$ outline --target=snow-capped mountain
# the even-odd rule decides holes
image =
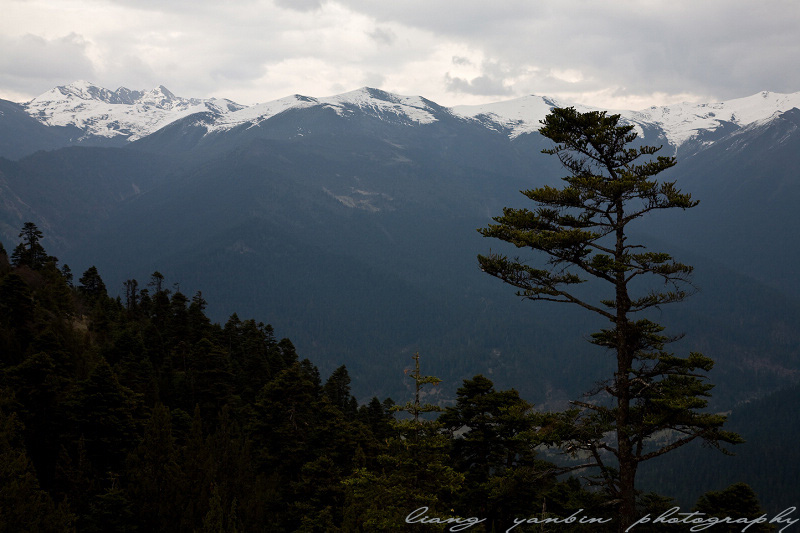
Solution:
[[[257,125],[280,113],[290,109],[301,109],[313,107],[329,108],[335,111],[337,115],[345,117],[359,111],[393,121],[410,125],[428,124],[437,121],[436,114],[446,110],[440,106],[419,96],[401,96],[375,89],[365,87],[360,89],[334,96],[322,98],[294,95],[270,102],[254,105],[226,115],[217,117],[208,126],[209,132],[228,130],[243,124]]]
[[[610,110],[611,113],[617,113],[630,123],[636,125],[640,134],[645,127],[660,130],[669,143],[676,148],[693,139],[702,131],[715,131],[726,123],[742,127],[767,119],[775,115],[800,106],[800,92],[783,94],[764,91],[753,96],[715,103],[685,103],[653,107],[640,111],[622,110]],[[538,130],[540,122],[553,107],[573,106],[580,111],[601,110],[599,108],[532,95],[504,102],[481,105],[453,107],[452,111],[461,116],[474,118],[508,133],[511,138]]]
[[[77,83],[51,91],[26,104],[0,101],[0,239],[8,251],[18,241],[19,229],[28,220],[45,230],[47,250],[78,270],[96,263],[96,250],[110,250],[98,266],[110,291],[119,290],[125,280],[149,275],[155,268],[215,303],[219,320],[234,311],[291,324],[300,354],[332,358],[359,370],[365,383],[380,383],[377,361],[427,345],[457,384],[464,361],[485,361],[493,377],[559,398],[564,388],[584,386],[554,382],[564,365],[560,353],[580,351],[579,344],[564,345],[568,330],[584,319],[562,315],[552,330],[538,325],[552,322],[549,308],[533,318],[521,312],[510,290],[480,276],[474,257],[492,245],[476,232],[507,206],[528,206],[519,191],[557,183],[564,172],[556,159],[540,153],[551,142],[534,132],[551,108],[574,104],[537,95],[480,106],[446,108],[419,96],[402,96],[367,88],[329,97],[292,96],[244,108],[227,101],[181,99],[163,88],[147,91],[115,90]],[[685,250],[700,274],[702,307],[677,315],[673,332],[686,331],[729,369],[727,386],[716,397],[740,397],[743,383],[753,392],[788,381],[790,368],[800,368],[799,316],[779,297],[800,297],[794,265],[800,263],[800,243],[791,237],[800,198],[800,109],[800,94],[765,93],[715,104],[684,104],[620,113],[641,129],[647,144],[680,144],[679,163],[667,176],[700,202],[699,208],[641,221],[640,231],[664,243],[664,251]],[[591,388],[593,356],[577,364]],[[521,359],[531,353],[535,346],[536,365]]]
[[[478,121],[491,129],[502,132],[512,138],[517,137],[522,134],[535,132],[539,129],[541,120],[555,107],[573,107],[582,112],[598,110],[597,108],[535,95],[530,95],[512,100],[488,104],[455,106],[451,109],[456,115]]]
[[[225,99],[189,99],[176,96],[163,86],[147,91],[135,91],[122,87],[113,92],[84,81],[78,81],[68,85],[57,87],[22,105],[28,114],[47,126],[74,126],[80,129],[87,138],[93,136],[109,138],[120,137],[133,141],[148,135],[166,125],[189,115],[205,111],[219,116],[245,107]]]
[[[447,108],[419,96],[402,96],[367,87],[341,94],[323,98],[295,95],[264,103],[246,106],[223,99],[178,98],[163,86],[147,91],[133,91],[123,87],[113,91],[80,80],[69,85],[57,87],[22,105],[25,111],[36,120],[48,126],[75,126],[83,132],[84,140],[92,137],[115,138],[135,141],[190,115],[206,113],[194,124],[205,128],[207,134],[220,134],[240,126],[257,127],[285,111],[315,108],[330,109],[345,118],[359,113],[406,126],[428,125],[447,117],[473,122],[513,139],[523,134],[535,132],[540,126],[540,122],[553,107],[575,106],[579,111],[600,110],[589,105],[533,95],[497,103]],[[800,106],[800,92],[789,94],[765,92],[747,97],[714,103],[685,103],[639,110],[610,110],[636,126],[639,133],[654,131],[675,148],[695,139],[702,132],[713,132],[723,126],[743,127],[769,118],[776,114]]]

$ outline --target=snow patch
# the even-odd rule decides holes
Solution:
[[[387,209],[387,205],[375,205],[378,204],[385,204],[392,201],[392,197],[384,193],[367,191],[351,187],[350,195],[342,195],[336,194],[324,186],[323,191],[330,196],[334,198],[342,204],[350,208],[364,210],[370,212],[378,212]],[[389,211],[392,208],[388,207]]]

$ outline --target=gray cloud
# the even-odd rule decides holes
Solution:
[[[363,79],[363,86],[375,88],[380,87],[384,84],[385,80],[385,76],[382,74],[373,72],[369,72]]]
[[[81,36],[75,33],[51,40],[29,34],[16,38],[0,37],[0,86],[8,87],[14,91],[25,91],[30,85],[30,80],[36,80],[38,84],[58,85],[66,80],[71,81],[77,79],[92,79],[96,73],[93,64],[86,55],[87,41]]]
[[[583,72],[582,82],[569,84],[568,90],[588,93],[610,87],[628,94],[679,93],[714,94],[721,98],[741,97],[766,88],[791,93],[800,90],[800,70],[786,66],[796,64],[800,3],[786,0],[764,0],[755,4],[749,0],[649,2],[634,0],[619,2],[586,2],[582,0],[539,1],[511,0],[490,6],[478,0],[441,0],[434,3],[410,0],[401,3],[364,0],[341,0],[351,8],[385,22],[394,22],[425,30],[463,42],[491,58],[499,58],[516,69],[533,68],[543,71],[570,70]],[[532,77],[510,85],[515,93],[546,92],[565,89],[563,79]]]
[[[500,96],[513,94],[510,88],[505,86],[502,80],[498,79],[494,79],[487,75],[482,75],[469,80],[463,78],[450,76],[449,72],[445,76],[447,90],[452,92],[486,96]]]
[[[283,8],[289,9],[302,12],[306,12],[320,9],[324,0],[274,0],[275,4]]]
[[[583,0],[509,0],[491,5],[481,0],[405,0],[401,2],[377,2],[373,0],[242,0],[233,5],[204,0],[166,2],[154,0],[85,0],[88,16],[61,21],[58,4],[12,3],[15,23],[0,23],[0,90],[35,93],[84,77],[101,84],[144,88],[163,83],[178,94],[227,96],[250,104],[295,93],[330,94],[339,87],[349,90],[369,79],[369,85],[407,94],[421,94],[446,105],[487,101],[492,97],[519,96],[531,93],[581,99],[605,96],[615,99],[735,98],[766,90],[793,92],[800,90],[800,69],[795,69],[800,21],[800,3],[786,0],[706,0],[590,2]],[[56,40],[35,35],[65,35]]]
[[[379,44],[386,45],[392,45],[396,41],[397,37],[395,33],[390,29],[382,28],[378,27],[373,31],[368,34],[373,40]]]
[[[8,75],[57,77],[64,75],[79,75],[90,76],[94,71],[91,61],[86,56],[87,41],[81,36],[74,33],[63,37],[50,40],[34,35],[28,34],[18,38],[0,38],[0,70]]]

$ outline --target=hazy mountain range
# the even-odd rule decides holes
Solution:
[[[433,123],[450,117],[480,123],[488,129],[503,133],[512,139],[520,135],[537,131],[541,120],[552,107],[574,106],[583,111],[598,108],[534,95],[491,104],[446,108],[421,97],[401,96],[367,88],[325,98],[294,95],[270,102],[246,106],[224,99],[202,99],[177,97],[163,86],[147,91],[135,91],[122,87],[113,92],[84,81],[80,81],[64,86],[59,86],[18,107],[42,125],[71,131],[68,144],[113,142],[117,146],[143,138],[172,123],[200,113],[197,123],[206,129],[207,136],[241,127],[254,128],[288,110],[327,108],[344,118],[355,113],[363,113],[389,121],[413,126]],[[753,125],[800,105],[800,93],[783,94],[764,92],[752,96],[718,103],[669,105],[636,111],[614,110],[636,126],[639,133],[654,132],[675,149],[710,132]],[[26,154],[2,153],[12,157]],[[3,102],[10,109],[14,104]]]
[[[541,403],[557,404],[592,386],[610,362],[584,339],[600,325],[579,311],[517,301],[511,289],[479,272],[475,256],[500,244],[483,240],[476,232],[507,205],[525,206],[520,190],[558,181],[564,171],[540,150],[550,145],[535,130],[552,106],[590,107],[537,96],[478,106],[444,107],[422,97],[399,96],[368,87],[324,99],[297,95],[247,107],[222,99],[179,98],[162,86],[150,91],[107,90],[82,81],[51,90],[27,103],[0,102],[0,239],[10,251],[22,224],[31,219],[45,232],[45,248],[79,273],[96,263],[112,293],[121,292],[124,279],[137,278],[144,285],[156,269],[190,295],[202,289],[212,315],[223,321],[231,312],[271,323],[326,371],[345,362],[354,376],[354,391],[362,396],[402,391],[402,371],[414,351],[421,351],[428,371],[445,378],[451,392],[461,379],[481,372]],[[680,158],[669,177],[702,202],[693,210],[651,218],[637,229],[644,240],[696,266],[700,294],[656,317],[673,331],[688,333],[676,350],[698,349],[717,360],[715,401],[726,408],[798,380],[800,296],[794,265],[800,260],[795,214],[799,200],[800,94],[763,93],[722,103],[675,105],[621,113],[650,144],[664,144],[663,153]]]

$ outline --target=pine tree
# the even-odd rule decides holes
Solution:
[[[20,363],[24,353],[34,334],[33,320],[35,307],[32,291],[23,278],[17,273],[12,271],[0,279],[0,366]]]
[[[393,408],[395,412],[404,412],[407,418],[394,421],[395,437],[387,440],[385,452],[377,458],[377,464],[374,468],[366,467],[359,468],[344,482],[348,488],[348,504],[345,510],[345,531],[427,531],[430,526],[406,523],[405,518],[414,511],[427,506],[430,512],[440,517],[452,517],[452,502],[464,483],[464,476],[450,467],[448,458],[449,439],[442,431],[442,426],[435,420],[425,419],[426,413],[437,413],[441,411],[440,407],[422,401],[425,385],[436,385],[442,381],[434,376],[422,376],[419,361],[419,354],[414,354],[415,367],[408,373],[414,381],[414,400]]]
[[[17,267],[24,265],[32,269],[37,270],[43,267],[46,262],[51,261],[55,261],[55,258],[48,256],[40,243],[44,235],[33,222],[26,222],[23,227],[19,235],[22,241],[14,250],[11,257],[13,265]]]
[[[137,443],[134,439],[136,432],[134,416],[135,407],[133,395],[130,390],[120,385],[107,362],[102,359],[85,381],[81,382],[74,395],[65,402],[69,421],[75,437],[85,440],[87,452],[96,472],[120,471],[127,451]]]
[[[531,404],[520,398],[516,390],[496,391],[491,380],[479,375],[465,382],[457,392],[456,405],[445,410],[438,420],[453,437],[451,457],[457,470],[465,475],[465,488],[458,496],[460,507],[465,512],[471,511],[486,519],[485,531],[500,530],[502,524],[511,522],[513,516],[523,516],[531,512],[531,505],[536,506],[536,494],[555,481],[550,465],[537,460],[534,450],[536,442],[531,433],[537,421]],[[521,479],[537,480],[527,486],[521,486]]]
[[[597,112],[579,113],[574,108],[556,109],[544,119],[540,133],[557,144],[543,153],[556,155],[569,173],[562,189],[546,186],[522,192],[537,205],[535,210],[506,208],[481,234],[545,254],[548,262],[540,268],[496,253],[478,257],[482,270],[517,288],[519,296],[531,300],[575,304],[608,320],[612,326],[593,335],[591,342],[609,350],[616,358],[615,376],[602,384],[593,402],[573,402],[575,409],[562,416],[549,437],[570,451],[592,457],[587,465],[598,467],[600,478],[612,501],[619,502],[619,527],[622,532],[635,520],[635,478],[638,465],[698,438],[714,446],[742,441],[737,435],[721,430],[726,417],[701,413],[712,386],[703,380],[714,361],[696,352],[683,359],[663,350],[672,339],[662,334],[663,327],[641,316],[645,311],[682,300],[689,294],[691,267],[673,260],[669,254],[651,251],[629,239],[629,225],[650,212],[669,209],[689,209],[698,203],[679,191],[673,182],[657,182],[653,177],[675,165],[675,158],[662,157],[639,164],[639,158],[654,155],[660,148],[648,146],[631,147],[637,136],[632,125],[620,125],[620,116]],[[607,289],[605,298],[594,302],[576,288],[591,278]],[[635,288],[652,279],[663,281],[667,290],[655,288],[635,296]],[[668,443],[653,437],[669,437]]]
[[[80,284],[78,288],[79,292],[83,294],[89,302],[93,303],[102,297],[107,296],[106,287],[96,267],[92,266],[84,272],[82,276],[79,280]]]
[[[357,411],[357,401],[350,393],[350,384],[351,380],[346,368],[343,364],[333,372],[323,387],[323,395],[349,419],[355,418]]]
[[[138,304],[139,295],[138,292],[138,282],[134,279],[130,279],[123,282],[126,290],[126,296],[125,300],[126,304],[126,309],[130,312],[134,311]]]
[[[757,496],[751,487],[745,483],[738,482],[721,491],[709,491],[700,496],[693,510],[702,513],[708,517],[716,517],[722,519],[729,517],[734,520],[744,519],[751,521],[765,515],[764,511],[759,502]],[[714,525],[714,530],[723,533],[733,533],[743,531],[744,527],[741,523]],[[774,531],[774,527],[761,522],[747,528],[747,531],[758,532]]]

